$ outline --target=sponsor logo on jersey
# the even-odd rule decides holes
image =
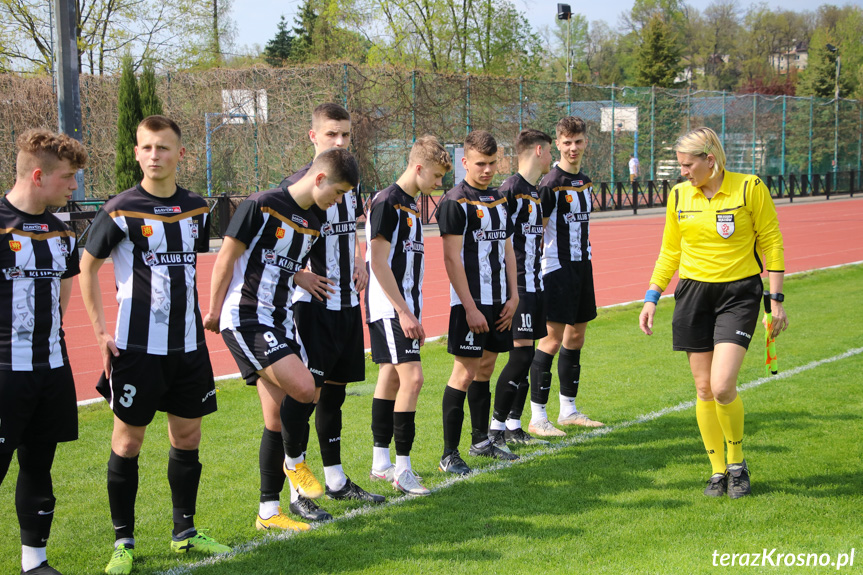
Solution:
[[[145,237],[150,237],[153,235],[154,231],[152,226],[150,225],[142,225],[141,228],[142,235]]]
[[[16,266],[17,267],[7,268],[3,270],[3,275],[7,280],[22,279],[60,279],[64,273],[64,270],[44,269],[26,269]]]
[[[202,403],[206,402],[210,397],[215,396],[216,392],[216,389],[212,389],[207,392],[202,399]]]
[[[284,228],[278,227],[275,232],[275,236],[279,239],[283,239],[284,238],[286,233]]]
[[[268,249],[262,249],[262,263],[266,265],[272,265],[294,274],[302,269],[301,263],[290,258],[279,256],[274,250]]]
[[[716,229],[718,233],[722,238],[727,239],[734,233],[735,229],[734,214],[716,214]]]
[[[473,233],[473,237],[475,242],[486,241],[497,241],[506,239],[506,230],[475,230]]]
[[[413,203],[409,205],[410,209],[414,211],[418,211],[418,209],[417,204]]]
[[[11,251],[16,252],[20,251],[22,248],[22,243],[19,241],[14,240],[10,240],[9,242],[9,246],[11,250]]]
[[[410,252],[420,253],[424,253],[424,246],[423,242],[407,239],[403,241],[403,250],[405,253]]]
[[[476,212],[477,217],[481,219],[482,218],[484,217],[484,213],[483,210],[479,209],[477,209]]]
[[[308,227],[308,221],[300,216],[296,214],[292,214],[291,219],[293,222],[298,224],[304,227]]]
[[[339,222],[333,223],[327,222],[322,226],[321,233],[323,236],[340,235],[353,234],[356,230],[356,221],[349,221],[347,222]]]
[[[49,225],[42,223],[25,223],[23,226],[23,231],[28,232],[26,231],[49,232]]]
[[[479,199],[483,202],[494,202],[495,200],[496,199],[492,196],[480,196]]]
[[[567,194],[565,197],[567,203],[571,203],[573,201],[573,197],[571,194]]]
[[[522,235],[543,235],[543,226],[539,225],[532,225],[529,223],[522,223],[521,229],[522,231]]]
[[[199,237],[199,228],[197,222],[191,221],[189,224],[190,235],[192,239],[198,239]]]
[[[321,377],[324,377],[324,373],[322,370],[310,367],[309,366],[309,371],[313,374],[317,375]]]
[[[589,213],[575,213],[569,212],[563,214],[563,218],[566,223],[569,224],[589,221],[590,217]]]
[[[154,209],[154,214],[160,215],[175,214],[182,213],[181,207],[177,206],[155,206]]]
[[[149,267],[158,266],[176,266],[195,265],[196,261],[196,252],[156,252],[151,250],[143,254],[144,261]]]
[[[584,184],[583,180],[573,180],[572,182],[572,186],[575,187],[579,187],[583,185]]]
[[[268,356],[273,353],[279,350],[287,348],[289,346],[285,343],[281,343],[273,347],[269,348],[265,351],[264,352],[264,356]]]

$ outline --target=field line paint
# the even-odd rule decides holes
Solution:
[[[496,462],[489,466],[474,471],[466,476],[454,476],[447,479],[434,488],[431,492],[436,493],[478,475],[495,472],[513,465],[518,465],[545,455],[552,454],[564,448],[585,443],[590,440],[636,425],[652,421],[669,414],[693,408],[696,402],[692,400],[645,414],[619,424],[597,428],[568,438],[556,444],[548,446],[527,454],[521,454],[518,460],[510,462]],[[212,557],[164,571],[158,575],[182,575],[190,573],[200,567],[224,562],[235,556],[246,554],[263,545],[296,537],[299,533],[289,531],[273,534],[238,545],[230,553]],[[766,383],[790,378],[823,365],[852,357],[863,353],[863,347],[850,349],[843,353],[824,359],[816,360],[769,377],[763,377],[738,386],[739,392],[756,388]],[[373,506],[368,505],[357,508],[326,522],[311,523],[313,530],[329,523],[346,521],[355,517],[364,516],[416,498],[404,495],[388,499],[385,503]]]

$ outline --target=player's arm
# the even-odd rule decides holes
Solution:
[[[95,257],[86,250],[80,262],[81,269],[80,278],[81,292],[85,307],[93,327],[103,360],[103,369],[106,377],[110,377],[111,371],[111,357],[120,356],[112,335],[107,330],[101,292],[98,279],[98,272],[106,259]]]
[[[209,310],[203,320],[204,328],[218,334],[222,306],[233,275],[233,267],[236,261],[247,250],[247,245],[237,238],[225,235],[214,266],[211,284]]]
[[[371,269],[384,293],[398,314],[400,325],[407,338],[419,340],[420,345],[424,345],[425,335],[424,330],[420,322],[410,310],[406,301],[401,294],[392,270],[388,264],[388,257],[392,244],[381,234],[371,240]]]
[[[359,241],[355,231],[355,240],[354,269],[353,278],[355,286],[358,292],[366,288],[368,283],[368,272],[366,271],[365,262]]]
[[[515,313],[518,306],[519,300],[517,285],[517,264],[512,243],[511,237],[506,239],[505,248],[505,260],[508,294],[508,298],[503,307],[500,316],[495,324],[498,331],[504,331],[510,328]]]
[[[461,256],[464,238],[462,235],[450,234],[441,235],[443,241],[444,263],[450,281],[466,312],[466,318],[470,331],[474,333],[485,333],[489,331],[489,327],[484,315],[479,311],[470,292],[469,286]]]
[[[73,287],[73,278],[68,278],[60,279],[60,300],[59,298],[61,319],[64,317],[70,300]]]

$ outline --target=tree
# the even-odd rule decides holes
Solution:
[[[163,115],[163,110],[162,103],[156,92],[157,83],[154,66],[152,60],[146,60],[143,66],[142,73],[139,85],[140,103],[142,118],[154,115]]]
[[[283,14],[277,27],[277,32],[274,38],[268,41],[263,53],[264,60],[270,65],[275,67],[282,66],[291,59],[294,40],[288,28],[288,24]]]
[[[825,32],[819,30],[814,34],[810,48],[808,65],[806,69],[800,73],[800,79],[798,87],[798,94],[804,96],[813,96],[825,98],[833,98],[835,94],[836,82],[836,67],[837,57],[841,52],[841,46],[837,52],[828,51],[827,44],[833,39]],[[846,97],[850,96],[852,77],[852,72],[840,75],[840,95]]]
[[[663,19],[660,15],[653,15],[642,31],[642,44],[637,53],[637,83],[642,86],[673,87],[676,79],[682,68],[680,64],[680,54],[673,29]]]
[[[131,55],[126,54],[122,60],[122,69],[118,93],[118,116],[115,165],[115,171],[116,191],[119,193],[136,185],[142,179],[143,175],[134,155],[134,147],[136,143],[136,134],[137,126],[143,118],[141,108],[141,103]]]

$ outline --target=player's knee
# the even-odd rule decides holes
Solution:
[[[121,438],[115,438],[112,442],[112,450],[121,457],[126,458],[131,458],[135,457],[139,454],[142,447],[142,441],[134,437],[125,437]]]

